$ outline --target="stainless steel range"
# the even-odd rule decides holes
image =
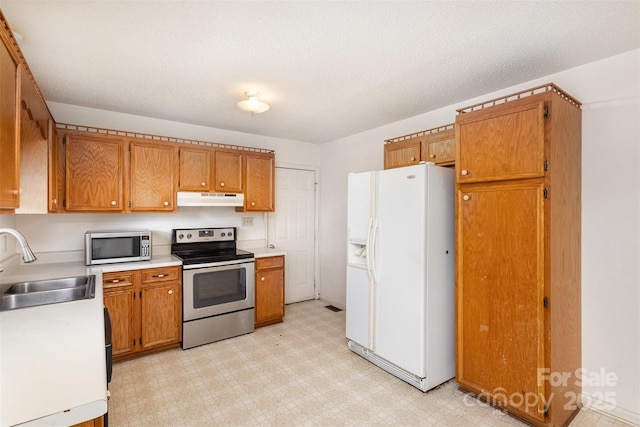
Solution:
[[[173,229],[171,253],[183,261],[183,335],[182,348],[186,349],[224,339],[253,332],[254,328],[254,253],[236,249],[236,228],[202,228],[198,229]]]

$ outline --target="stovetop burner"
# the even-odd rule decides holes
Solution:
[[[172,236],[171,254],[182,260],[183,265],[205,264],[239,260],[253,258],[254,254],[250,252],[238,249],[236,246],[236,228],[202,228],[200,229],[173,229]]]
[[[241,259],[246,259],[255,257],[253,253],[238,249],[231,249],[225,250],[207,252],[199,251],[176,252],[172,254],[183,261],[183,265],[201,264],[208,263],[229,261]]]

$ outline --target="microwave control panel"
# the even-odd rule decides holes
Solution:
[[[150,257],[151,253],[151,247],[150,243],[151,241],[150,236],[146,235],[142,235],[144,236],[141,236],[141,241],[140,245],[141,251],[140,257]]]

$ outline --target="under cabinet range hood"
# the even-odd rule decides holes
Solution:
[[[188,192],[177,192],[177,206],[207,206],[211,207],[222,206],[220,207],[229,206],[244,206],[244,194],[226,193],[210,193]]]

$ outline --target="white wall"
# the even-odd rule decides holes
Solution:
[[[4,234],[0,236],[0,262],[7,258],[16,253],[15,241],[14,237]],[[0,215],[0,228],[15,228],[15,220],[14,215]]]
[[[35,253],[83,250],[83,235],[86,230],[143,228],[153,230],[153,246],[164,246],[168,251],[171,230],[179,227],[228,226],[238,226],[238,240],[247,247],[266,243],[266,213],[238,213],[231,207],[202,208],[198,207],[178,207],[176,213],[138,214],[96,214],[0,215],[0,227],[5,222],[23,233]],[[53,102],[47,103],[56,122],[165,136],[276,150],[276,164],[297,165],[319,167],[319,150],[317,145],[301,142],[168,121]],[[254,226],[241,227],[241,217],[254,217]],[[15,253],[15,247],[10,247],[8,252]]]
[[[634,422],[640,423],[640,182],[638,169],[640,161],[640,50],[636,50],[511,87],[418,116],[321,145],[320,201],[322,208],[319,226],[320,296],[343,308],[345,303],[346,247],[346,185],[348,173],[383,168],[383,140],[450,123],[455,120],[456,109],[546,83],[553,82],[583,103],[583,248],[582,253],[583,365],[587,372],[607,371],[618,376],[615,386],[598,387],[593,381],[585,384],[584,391],[590,396],[616,404],[602,408]]]

